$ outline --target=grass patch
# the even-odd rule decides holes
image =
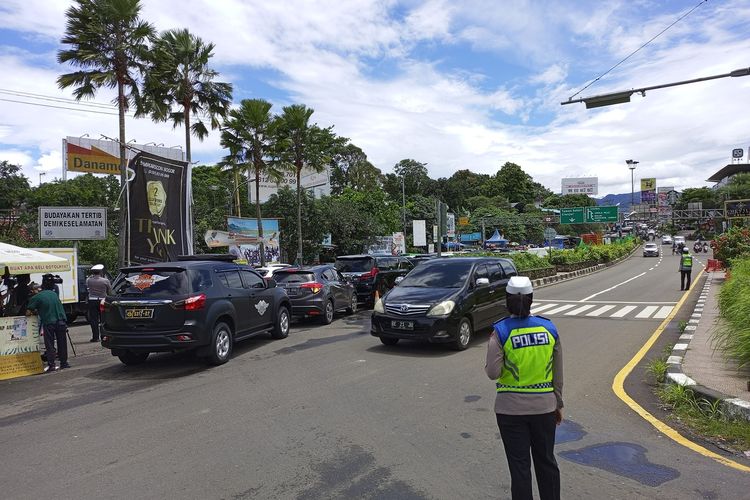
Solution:
[[[688,324],[689,323],[685,320],[680,320],[678,324],[679,333],[681,334],[684,333],[685,330]]]
[[[730,418],[725,415],[720,406],[719,401],[711,402],[703,398],[696,398],[694,391],[690,388],[674,384],[669,384],[657,390],[657,394],[663,402],[666,408],[672,412],[675,418],[698,433],[739,451],[750,450],[750,422],[743,420]]]
[[[646,369],[649,374],[654,378],[655,382],[661,384],[666,380],[667,366],[667,362],[663,359],[652,359],[648,364]]]
[[[716,345],[723,353],[727,357],[737,361],[740,367],[750,366],[750,324],[747,320],[750,315],[750,259],[745,258],[732,260],[731,277],[722,285],[719,295],[719,307],[722,315],[728,324],[726,328],[715,329],[713,336]]]

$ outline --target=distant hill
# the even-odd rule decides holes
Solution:
[[[608,194],[601,198],[595,199],[599,206],[614,206],[619,205],[625,211],[625,207],[629,207],[631,202],[631,193],[627,193],[625,194]],[[634,198],[636,204],[640,203],[640,193],[636,191]]]

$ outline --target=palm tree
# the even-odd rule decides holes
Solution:
[[[59,76],[57,82],[60,88],[74,87],[73,94],[76,99],[93,98],[99,88],[116,88],[119,117],[119,133],[121,186],[125,186],[127,161],[126,157],[125,114],[130,105],[137,103],[140,97],[138,83],[144,69],[149,40],[154,34],[153,26],[139,18],[141,7],[139,0],[78,0],[66,12],[66,30],[61,43],[70,47],[58,52],[58,62],[71,64],[81,70]],[[125,266],[125,238],[126,210],[120,210],[120,264]]]
[[[246,99],[241,101],[239,108],[232,109],[225,121],[221,136],[221,145],[229,150],[229,154],[224,158],[223,164],[233,166],[246,166],[249,177],[252,169],[254,173],[256,194],[255,199],[261,266],[266,265],[260,198],[260,186],[261,174],[265,174],[272,179],[280,180],[281,174],[269,160],[273,148],[276,123],[270,112],[272,104],[262,99]]]
[[[278,124],[278,156],[282,163],[296,174],[297,213],[298,247],[297,262],[302,265],[303,255],[302,216],[302,200],[301,171],[306,167],[317,172],[324,171],[331,143],[336,139],[330,128],[322,129],[315,124],[309,124],[310,118],[315,111],[302,104],[295,104],[283,108],[283,113],[277,118]]]
[[[226,116],[232,97],[232,85],[228,83],[214,82],[219,73],[208,67],[209,60],[213,56],[214,44],[205,42],[185,29],[166,31],[155,41],[151,58],[151,64],[145,80],[144,91],[145,105],[141,112],[150,112],[152,118],[158,121],[171,121],[175,127],[185,125],[186,160],[191,163],[191,133],[201,141],[209,134],[204,119],[208,121],[212,129],[219,129],[220,119]],[[191,113],[196,121],[191,124]]]

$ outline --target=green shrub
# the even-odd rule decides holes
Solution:
[[[648,363],[647,368],[648,373],[652,375],[657,383],[662,383],[666,380],[667,366],[667,362],[663,359],[653,359]]]
[[[727,324],[724,328],[715,329],[713,335],[716,345],[727,356],[737,361],[741,368],[750,364],[750,323],[748,319],[750,315],[750,259],[733,259],[731,277],[722,285],[719,295],[719,306],[721,313]]]
[[[715,258],[722,261],[727,265],[731,265],[731,261],[738,258],[750,256],[750,229],[739,227],[732,227],[725,233],[714,239],[711,243],[714,253]]]

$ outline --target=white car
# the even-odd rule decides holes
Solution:
[[[643,252],[643,256],[646,257],[652,256],[657,257],[659,256],[659,247],[655,244],[657,243],[647,243],[644,245]]]
[[[682,244],[684,245],[686,244],[685,237],[683,236],[674,236],[673,241],[676,245]]]
[[[670,244],[668,245],[670,245],[673,243],[672,238],[670,235],[663,235],[661,239],[661,243],[664,245]]]
[[[271,278],[273,274],[276,270],[287,268],[292,266],[289,264],[270,264],[264,267],[259,267],[254,270],[260,273],[262,277],[267,278]]]

